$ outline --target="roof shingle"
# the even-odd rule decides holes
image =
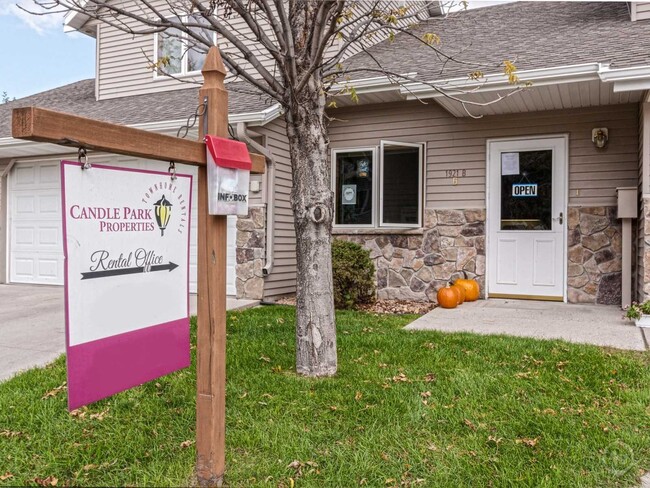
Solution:
[[[396,35],[393,42],[385,41],[368,50],[387,70],[399,73],[417,72],[417,79],[429,81],[464,77],[479,67],[479,63],[492,65],[493,69],[483,68],[484,73],[497,73],[502,71],[495,67],[505,60],[513,60],[519,70],[563,66],[594,62],[611,63],[611,68],[650,65],[650,21],[631,22],[627,2],[585,2],[579,1],[539,2],[517,2],[452,13],[445,18],[433,18],[419,24],[411,30],[418,39],[430,31],[441,37],[440,50],[467,64],[452,61],[445,64],[434,55],[432,51],[417,40],[403,33]],[[347,60],[347,68],[377,68],[376,64],[368,54],[362,53]],[[354,78],[365,77],[356,73]]]

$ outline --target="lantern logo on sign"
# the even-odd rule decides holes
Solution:
[[[171,216],[171,211],[172,205],[164,196],[154,204],[156,220],[157,224],[161,231],[161,236],[164,236],[164,232],[166,228]]]

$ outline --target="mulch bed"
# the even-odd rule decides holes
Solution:
[[[437,305],[431,302],[421,302],[394,300],[377,300],[374,304],[360,305],[357,309],[368,313],[387,314],[412,314],[423,315],[434,309]],[[294,296],[279,299],[276,303],[278,304],[295,306],[296,301]]]

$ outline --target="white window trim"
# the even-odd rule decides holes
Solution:
[[[380,140],[380,144],[376,146],[349,147],[332,149],[330,166],[331,178],[331,187],[334,193],[333,218],[333,229],[393,229],[397,230],[404,229],[410,230],[422,228],[424,208],[424,187],[426,180],[424,172],[426,153],[426,143],[415,143],[395,141]],[[419,171],[420,183],[418,187],[418,224],[397,224],[383,223],[383,145],[395,145],[409,147],[418,147],[420,156],[418,171]],[[355,152],[372,152],[372,168],[373,180],[372,184],[373,194],[373,200],[372,223],[360,225],[356,224],[336,224],[336,214],[338,191],[336,184],[336,171],[337,153],[353,153]]]
[[[334,191],[333,220],[333,226],[337,228],[350,229],[373,229],[377,227],[377,222],[375,208],[378,185],[376,174],[377,146],[368,146],[366,147],[342,148],[332,149],[331,162],[331,187]],[[371,173],[373,175],[372,188],[373,195],[372,202],[372,224],[336,224],[336,213],[338,193],[336,185],[336,170],[337,154],[342,153],[354,153],[357,152],[372,152]]]
[[[379,152],[380,162],[380,175],[379,173],[380,186],[378,194],[379,196],[379,227],[384,228],[418,228],[422,227],[423,199],[423,185],[424,177],[423,173],[424,147],[424,143],[415,143],[381,140]],[[419,155],[418,174],[420,179],[418,187],[418,222],[414,224],[388,223],[384,222],[383,214],[384,184],[384,147],[387,145],[409,147],[416,147],[419,151]]]
[[[165,74],[159,72],[159,68],[155,68],[153,71],[153,76],[154,80],[163,79],[191,77],[201,76],[201,70],[186,71],[188,62],[188,54],[187,33],[181,33],[182,52],[181,63],[181,73],[175,73]],[[161,33],[155,31],[154,36],[154,47],[153,51],[154,55],[153,57],[154,63],[158,62],[159,37]],[[217,46],[217,36],[215,31],[212,35],[213,39],[213,45]],[[188,18],[184,15],[184,19]]]

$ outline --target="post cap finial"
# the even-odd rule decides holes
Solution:
[[[202,74],[206,80],[216,74],[218,79],[223,80],[227,74],[227,71],[222,59],[219,48],[216,46],[211,46],[208,52],[202,69]]]

